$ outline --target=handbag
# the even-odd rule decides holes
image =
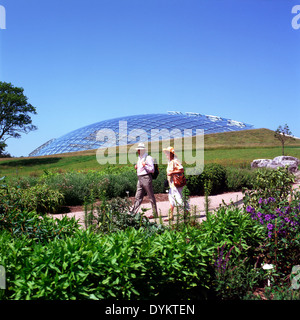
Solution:
[[[174,173],[172,176],[174,185],[176,185],[174,186],[178,188],[180,187],[184,187],[186,184],[186,179],[183,173]]]

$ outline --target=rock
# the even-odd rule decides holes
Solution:
[[[267,165],[266,168],[272,169],[276,169],[280,167],[284,167],[285,166],[279,163],[274,164],[276,163],[271,163]]]
[[[251,164],[251,168],[258,168],[265,167],[270,164],[271,164],[273,160],[269,159],[255,159],[257,160],[253,160]]]
[[[298,168],[300,161],[299,159],[291,156],[278,156],[273,159],[273,162],[276,164],[284,166],[288,166],[290,172],[294,173],[298,171]]]
[[[289,156],[279,156],[272,159],[274,160],[268,159],[259,159],[253,160],[251,164],[251,168],[260,168],[264,167],[272,169],[276,169],[279,167],[283,167],[288,166],[288,168],[289,172],[294,173],[298,171],[298,167],[300,163],[300,160],[297,158]]]
[[[296,162],[297,166],[299,166],[300,162],[300,160],[298,158],[290,156],[278,156],[273,159],[274,162],[279,163],[284,163],[286,160],[288,164],[288,161]]]

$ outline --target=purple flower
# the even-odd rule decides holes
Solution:
[[[256,213],[252,213],[251,216],[252,219],[257,220]]]
[[[265,218],[266,222],[267,221],[271,220],[271,215],[270,214],[266,214],[264,218]]]
[[[258,202],[260,204],[262,204],[263,200],[261,197]]]
[[[268,230],[273,230],[274,226],[274,225],[270,223],[269,222],[267,226]]]
[[[272,236],[272,232],[270,230],[268,233],[268,237],[271,238]]]
[[[275,202],[276,201],[275,198],[271,197],[269,197],[269,202]]]
[[[258,218],[261,218],[262,217],[262,213],[260,212],[257,213]]]
[[[249,213],[254,213],[255,211],[255,209],[250,206],[247,206],[246,211]]]

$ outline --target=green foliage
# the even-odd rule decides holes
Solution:
[[[123,231],[130,227],[137,229],[137,230],[141,228],[145,231],[145,235],[149,236],[155,233],[161,233],[166,229],[162,224],[158,224],[154,222],[150,222],[148,218],[144,215],[144,211],[141,213],[131,214],[130,211],[132,204],[128,198],[114,198],[108,201],[105,196],[101,196],[101,202],[98,206],[94,204],[95,199],[92,197],[86,199],[85,206],[85,221],[86,227],[92,227],[95,231],[103,233],[109,233],[123,230]]]
[[[19,208],[20,210],[35,211],[40,213],[53,213],[57,212],[63,202],[63,195],[57,190],[52,189],[48,186],[44,184],[40,185],[36,185],[27,189],[23,189],[15,187],[8,187],[5,189],[0,190],[0,206],[5,207]]]
[[[167,231],[162,234],[146,238],[143,230],[129,228],[124,231],[112,233],[105,236],[98,235],[90,231],[78,231],[71,237],[64,239],[55,239],[44,246],[24,237],[18,238],[12,238],[6,233],[0,233],[0,264],[5,266],[7,278],[7,288],[4,298],[9,299],[131,299],[158,298],[180,298],[187,297],[193,288],[208,285],[209,275],[206,271],[208,255],[208,251],[197,239],[196,235],[185,232],[179,233],[172,231]]]
[[[133,196],[135,194],[137,182],[137,177],[136,172],[130,171],[132,172],[128,172],[116,175],[108,175],[104,177],[107,179],[107,183],[105,186],[104,191],[105,189],[105,194],[109,199],[119,197],[124,197],[127,195],[126,191],[129,191],[129,195]]]
[[[70,219],[67,217],[62,218],[61,220],[53,218],[48,216],[40,217],[36,212],[32,211],[30,212],[9,207],[5,208],[5,210],[2,206],[0,214],[0,232],[4,231],[8,231],[15,237],[19,237],[23,235],[27,236],[29,238],[34,239],[40,242],[46,242],[55,238],[64,238],[73,234],[74,230],[79,228],[78,222],[74,218]]]
[[[58,190],[63,194],[64,198],[64,205],[78,205],[83,204],[85,197],[89,196],[92,192],[98,195],[107,183],[107,180],[104,175],[97,172],[91,171],[86,173],[71,171],[66,173],[57,173],[47,172],[39,179],[39,183],[44,183],[48,185],[52,188]]]
[[[36,114],[36,109],[32,105],[28,103],[28,98],[24,94],[24,88],[15,87],[10,83],[0,82],[0,112],[1,116],[0,121],[0,141],[2,150],[6,146],[5,141],[9,138],[20,138],[20,133],[27,133],[33,130],[37,130],[36,126],[32,125],[30,114]]]
[[[258,169],[253,180],[253,186],[251,190],[246,190],[245,193],[244,202],[245,206],[257,207],[259,199],[267,199],[271,197],[275,199],[277,203],[286,199],[290,193],[292,188],[292,183],[295,179],[293,175],[289,172],[287,167],[283,168],[280,167],[276,169]]]
[[[213,283],[214,291],[218,299],[226,300],[231,299],[239,299],[247,294],[251,290],[252,290],[258,285],[262,278],[262,272],[260,271],[250,263],[248,258],[241,259],[240,254],[236,251],[236,247],[232,246],[229,251],[225,243],[221,248],[218,248],[218,254],[215,259],[214,268],[215,271]]]
[[[264,231],[264,238],[256,249],[257,260],[260,264],[267,263],[275,266],[276,272],[272,281],[278,284],[287,279],[294,265],[298,265],[300,260],[300,238],[299,234],[300,228],[300,192],[292,189],[292,184],[294,177],[288,172],[287,168],[279,168],[275,170],[258,170],[254,181],[253,190],[247,190],[244,199],[245,210],[251,215],[251,219],[256,222],[257,226],[263,227]]]
[[[263,226],[265,236],[264,240],[257,249],[261,262],[268,263],[275,265],[278,276],[284,277],[291,272],[293,266],[299,264],[300,258],[300,191],[293,191],[291,195],[293,200],[289,202],[287,199],[277,202],[274,198],[260,199],[257,207],[247,207],[247,211],[251,213],[252,219],[259,225]]]
[[[276,285],[274,286],[265,288],[264,295],[265,299],[270,300],[300,300],[300,290],[293,290],[290,286]]]
[[[254,256],[256,249],[264,238],[265,234],[264,228],[252,221],[249,214],[238,208],[233,205],[220,207],[215,214],[211,214],[207,220],[203,222],[200,227],[203,237],[208,240],[208,245],[213,249],[213,256],[212,265],[214,270],[212,284],[212,288],[216,299],[239,299],[245,295],[261,281],[261,276],[257,269],[254,265],[255,261]]]
[[[110,199],[118,197],[123,197],[127,196],[127,191],[129,192],[129,196],[134,196],[136,191],[137,179],[136,172],[129,168],[113,168],[108,166],[105,170],[99,171],[91,170],[87,172],[77,171],[71,171],[64,173],[49,171],[45,170],[44,174],[38,178],[36,177],[31,177],[13,178],[9,179],[9,186],[21,189],[26,189],[35,188],[39,190],[48,186],[49,190],[57,190],[63,197],[63,205],[82,205],[85,199],[93,195],[99,198],[103,194]],[[157,179],[153,181],[153,188],[155,193],[165,193],[164,180],[166,179],[166,175],[165,171],[161,171]],[[37,187],[42,185],[44,187]]]
[[[238,208],[233,205],[220,207],[215,214],[211,214],[209,219],[202,222],[200,228],[206,238],[210,240],[210,245],[214,247],[220,247],[226,244],[230,246],[235,245],[239,245],[244,250],[254,250],[255,247],[259,245],[260,241],[264,238],[264,228],[256,224],[255,221],[252,221],[249,214]],[[240,252],[240,249],[236,248],[236,250]]]
[[[211,163],[204,166],[203,172],[199,175],[193,175],[187,176],[187,186],[191,193],[191,195],[204,195],[206,187],[209,186],[209,193],[212,194],[223,193],[226,189],[226,168],[221,165],[215,163]]]
[[[165,193],[166,191],[165,184],[165,180],[167,180],[166,170],[166,166],[162,165],[160,165],[159,168],[159,172],[160,172],[156,179],[152,181],[153,187],[154,194],[155,193]]]
[[[230,167],[226,168],[226,186],[228,191],[240,191],[244,188],[251,189],[253,188],[253,180],[255,176],[256,172],[253,170],[239,168],[235,168]]]
[[[262,281],[263,273],[259,271],[262,261],[275,264],[277,268],[274,278],[286,279],[290,275],[291,267],[299,262],[300,242],[299,233],[300,221],[299,216],[300,192],[294,192],[290,204],[286,199],[292,179],[284,169],[271,172],[260,170],[254,173],[253,185],[256,189],[246,191],[245,210],[232,205],[220,207],[216,212],[210,213],[200,225],[191,224],[187,211],[183,210],[183,223],[175,228],[162,226],[149,221],[142,212],[135,215],[128,215],[131,203],[125,196],[127,191],[135,193],[137,175],[133,170],[114,174],[112,167],[110,172],[72,172],[63,174],[47,172],[40,178],[25,181],[21,188],[8,185],[2,179],[0,192],[4,195],[0,207],[0,265],[5,266],[7,278],[7,290],[0,292],[0,299],[166,299],[206,299],[212,297],[218,299],[237,299],[249,296],[249,292]],[[72,201],[85,201],[87,230],[81,229],[75,219],[54,219],[48,216],[41,217],[39,212],[24,210],[25,200],[37,194],[58,188],[62,187],[60,192],[69,196]],[[232,177],[218,165],[207,166],[202,178],[190,176],[190,182],[198,193],[200,186],[208,193],[226,189],[226,183],[240,172],[232,172]],[[274,219],[274,229],[254,217],[258,212],[267,221]],[[294,293],[277,291],[277,297],[295,298]],[[188,200],[190,190],[186,188],[184,194]],[[100,199],[100,204],[95,204],[95,199]],[[77,195],[71,199],[72,191]],[[160,170],[159,179],[164,171]],[[123,198],[115,198],[118,194]]]

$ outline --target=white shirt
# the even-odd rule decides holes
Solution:
[[[137,175],[139,176],[148,174],[154,172],[154,163],[153,158],[146,153],[142,156],[138,156],[137,167]],[[144,168],[142,164],[144,162],[145,162],[145,166]]]

